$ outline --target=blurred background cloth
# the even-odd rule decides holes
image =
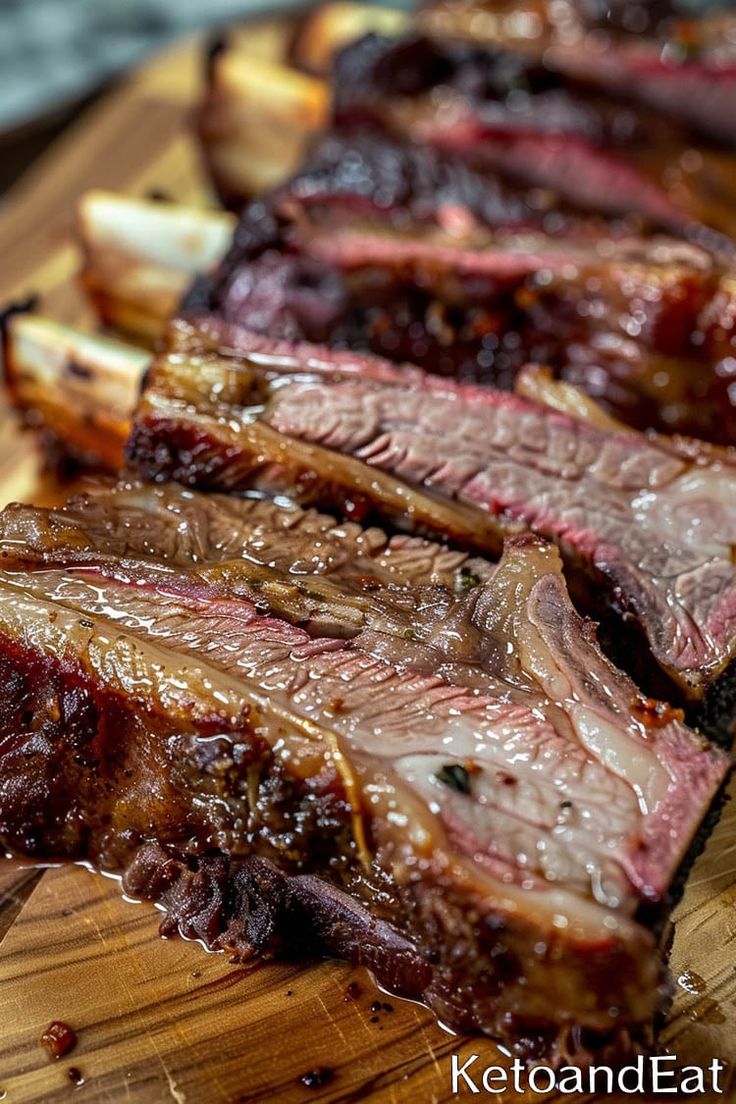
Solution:
[[[80,97],[178,35],[260,13],[274,14],[298,7],[298,0],[0,0],[0,131],[19,125]]]
[[[302,0],[115,0],[0,0],[0,133],[56,110],[87,94],[177,35],[259,14],[275,14],[310,5]],[[684,7],[695,8],[715,2],[712,0],[677,0]],[[412,0],[372,0],[402,7],[411,6]],[[735,0],[714,0],[724,7]]]
[[[0,0],[0,197],[19,180],[24,172],[93,98],[123,72],[182,35],[223,26],[257,16],[275,16],[310,7],[309,0]],[[413,0],[362,0],[394,6],[410,6]]]

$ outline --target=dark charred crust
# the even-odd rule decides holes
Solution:
[[[211,309],[266,332],[371,350],[395,360],[409,360],[437,373],[510,388],[525,360],[549,362],[557,375],[591,392],[604,407],[638,428],[652,427],[730,443],[736,432],[736,410],[714,366],[721,354],[710,353],[699,326],[706,296],[717,309],[718,283],[734,254],[731,194],[699,178],[688,184],[694,195],[687,201],[668,189],[669,161],[692,139],[683,94],[662,113],[620,82],[611,93],[588,78],[547,63],[536,51],[472,41],[472,36],[418,33],[416,29],[396,39],[370,34],[342,50],[337,60],[333,131],[317,144],[296,176],[255,206],[246,208],[227,259],[192,307]],[[482,295],[478,281],[438,273],[438,255],[408,275],[391,256],[363,267],[317,256],[324,286],[316,307],[308,302],[311,225],[327,214],[326,226],[363,226],[368,211],[386,245],[394,238],[419,239],[424,228],[459,220],[461,242],[468,230],[484,226],[532,228],[553,251],[577,235],[621,241],[620,237],[665,230],[693,242],[699,259],[663,265],[660,271],[684,269],[676,294],[648,313],[633,359],[622,348],[633,345],[631,335],[616,329],[620,288],[606,270],[599,307],[613,338],[608,354],[582,319],[585,303],[569,288],[544,289],[533,273],[521,273],[510,290],[504,279]],[[545,151],[547,106],[573,149],[586,149],[584,169],[556,174]],[[512,164],[507,145],[491,157],[495,119],[520,92],[530,103],[524,123],[506,118],[511,146],[519,135],[528,152]],[[429,100],[437,89],[458,95],[461,121],[447,133]],[[232,294],[238,271],[252,274],[257,291],[249,304]],[[422,118],[419,137],[396,103]],[[623,135],[616,101],[625,102],[628,130]],[[661,144],[664,163],[651,166],[651,155]],[[630,194],[615,184],[625,178]]]
[[[728,762],[683,724],[684,711],[725,746],[736,729],[736,663],[697,709],[691,703],[729,651],[680,647],[654,591],[630,579],[647,573],[638,547],[559,515],[541,523],[545,495],[506,486],[489,456],[454,455],[450,430],[430,401],[436,381],[358,357],[344,372],[328,350],[283,345],[304,340],[379,354],[445,376],[510,390],[527,359],[550,363],[550,378],[586,388],[629,425],[733,439],[736,416],[710,346],[730,352],[723,256],[734,257],[734,243],[670,197],[631,151],[663,133],[680,141],[691,125],[628,100],[625,135],[594,80],[569,76],[538,56],[413,32],[397,40],[369,34],[338,57],[333,133],[317,145],[299,176],[245,210],[220,270],[192,283],[181,309],[194,325],[144,376],[142,401],[126,451],[129,463],[152,482],[290,496],[361,522],[377,517],[494,555],[508,536],[495,594],[479,575],[462,567],[451,595],[436,587],[412,609],[410,592],[392,608],[386,583],[361,570],[330,608],[332,578],[293,583],[276,566],[266,582],[194,552],[181,573],[146,535],[145,558],[99,562],[79,518],[57,565],[74,621],[61,647],[43,620],[60,618],[51,584],[25,581],[27,606],[9,597],[8,635],[0,635],[0,839],[8,850],[35,859],[80,859],[123,876],[126,891],[163,907],[162,935],[181,934],[241,960],[333,954],[370,968],[385,988],[427,1002],[450,1027],[498,1037],[529,1062],[616,1062],[652,1045],[652,1025],[673,992],[654,943],[666,941],[668,917],[726,799],[725,782],[703,818]],[[526,781],[512,759],[454,762],[453,736],[484,733],[482,713],[501,704],[504,730],[558,753],[565,766],[549,799],[550,823],[572,826],[568,850],[542,828],[522,852]],[[651,758],[654,800],[648,801],[582,737],[588,712],[607,719]],[[120,640],[153,676],[136,682],[137,666],[123,657],[119,681],[96,666],[90,648],[105,591],[84,575],[92,566],[119,600]],[[513,538],[524,523],[559,543],[582,610],[601,609],[611,628],[609,651],[638,678],[642,694],[598,653],[594,626],[569,606],[556,552],[537,534]],[[351,417],[373,403],[393,410],[396,394],[377,393],[386,380],[419,396],[398,419],[430,441],[424,449],[405,427],[393,440],[391,416],[351,432]],[[54,520],[25,517],[33,546],[18,571],[53,562]],[[487,115],[506,112],[511,92],[538,114],[527,126],[507,117],[502,149],[494,151]],[[386,733],[360,701],[384,685],[401,743],[370,743]],[[651,271],[673,281],[644,312],[641,341],[620,319],[638,308]],[[141,625],[133,585],[157,594],[163,614],[154,645]],[[601,429],[595,415],[550,414],[536,425],[518,430],[536,442],[566,422]],[[705,246],[680,265],[676,244],[619,239],[664,228]],[[464,105],[451,135],[424,105],[438,88]],[[562,699],[523,688],[557,665],[575,692]],[[651,440],[667,459],[710,462],[704,448]],[[463,413],[468,440],[493,436],[471,417],[489,397],[475,390]],[[159,685],[160,655],[182,659],[187,679]],[[297,562],[330,574],[324,540],[315,540]],[[428,742],[424,777],[404,750],[413,734]],[[226,38],[218,35],[206,51],[205,78],[211,84]],[[486,834],[476,832],[476,804],[499,809]],[[575,466],[544,456],[555,479],[575,481]],[[608,472],[609,489],[623,488],[628,452]],[[527,604],[504,607],[506,589],[529,586]],[[282,343],[253,349],[243,324]],[[331,1071],[319,1067],[300,1079],[310,1088],[327,1083]],[[517,648],[512,613],[534,626]],[[704,569],[690,591],[712,595],[711,578]],[[26,637],[20,618],[29,608],[42,619]],[[350,393],[348,378],[369,384],[364,404]],[[580,778],[604,779],[589,804]],[[637,265],[646,273],[634,292],[624,289]],[[180,377],[171,365],[205,355]],[[278,380],[282,358],[301,378]],[[521,227],[532,245],[506,247]],[[559,133],[570,138],[560,176]],[[89,370],[70,361],[64,371],[85,378]],[[599,457],[607,448],[591,437],[584,442]],[[169,590],[148,581],[158,568]],[[568,500],[585,519],[587,500]],[[611,24],[623,32],[620,3]]]
[[[157,901],[168,910],[160,930],[167,936],[178,932],[248,962],[251,958],[336,956],[370,969],[385,988],[398,995],[427,1001],[444,1022],[461,1031],[479,1031],[513,1040],[514,1052],[530,1062],[552,1057],[555,1062],[571,1060],[587,1063],[593,1057],[620,1060],[652,1039],[649,1025],[614,1023],[609,1030],[581,1030],[503,1013],[507,993],[527,979],[530,961],[511,949],[522,934],[502,927],[485,927],[473,918],[466,901],[455,901],[446,886],[425,885],[420,892],[383,895],[389,903],[386,919],[367,912],[359,897],[365,893],[366,903],[381,893],[381,874],[355,871],[343,884],[310,875],[287,875],[270,861],[256,856],[233,860],[218,853],[185,859],[156,844],[146,844],[137,851],[122,882],[128,895]],[[589,959],[590,985],[600,987],[602,1003],[623,964],[606,948],[598,964]],[[451,925],[452,939],[446,939],[445,925]],[[350,886],[350,897],[342,884]]]
[[[208,947],[225,951],[241,960],[278,955],[304,958],[330,954],[379,971],[380,980],[400,994],[420,998],[431,978],[431,969],[413,945],[384,920],[376,920],[338,885],[311,875],[287,874],[268,859],[253,855],[237,860],[215,853],[185,859],[157,844],[145,844],[135,854],[122,880],[126,894],[160,903],[168,912],[161,931],[168,936],[178,931],[188,938],[201,939]],[[393,920],[401,922],[395,906]]]
[[[376,859],[370,869],[360,863],[353,840],[349,807],[331,779],[298,782],[288,775],[243,721],[224,735],[222,717],[203,718],[193,727],[139,708],[126,697],[104,691],[76,667],[32,654],[6,638],[0,639],[0,676],[6,689],[0,709],[5,794],[0,835],[7,850],[42,859],[85,859],[111,871],[125,871],[125,892],[157,901],[167,909],[164,935],[177,931],[243,959],[280,954],[335,954],[371,968],[385,987],[427,1001],[444,1021],[459,1028],[513,1039],[517,1052],[532,1060],[544,1050],[557,1061],[569,1051],[579,994],[597,993],[599,1008],[584,1013],[591,1030],[574,1044],[581,1053],[587,1046],[606,1052],[647,1029],[640,1016],[626,1020],[627,998],[617,987],[642,969],[645,995],[650,958],[614,939],[602,946],[541,945],[536,922],[490,914],[443,875],[427,870],[422,880],[396,884],[386,873],[392,862],[375,839]],[[541,1010],[551,971],[568,987],[569,1028]],[[510,1015],[522,993],[535,993],[536,1017]],[[620,1021],[602,1029],[611,1006],[623,1008]],[[228,852],[213,844],[224,837],[230,840]]]
[[[3,793],[0,838],[8,851],[40,859],[91,859],[95,864],[115,872],[128,863],[130,851],[152,832],[163,845],[184,839],[194,855],[213,844],[208,800],[227,801],[228,814],[219,831],[230,837],[236,829],[242,845],[277,860],[286,869],[299,870],[302,855],[311,854],[320,862],[348,861],[353,852],[348,808],[338,789],[300,784],[285,774],[259,737],[248,730],[246,719],[224,736],[228,724],[219,716],[187,726],[162,716],[155,718],[132,701],[102,689],[82,669],[31,653],[6,637],[0,637],[0,674],[6,689],[0,704],[0,732],[3,742]]]
[[[715,742],[726,750],[730,750],[733,745],[736,734],[736,660],[732,660],[724,672],[708,690],[704,701],[692,711],[692,723],[711,738]]]
[[[219,446],[219,442],[205,431],[198,428],[171,424],[163,419],[157,420],[152,418],[145,424],[139,421],[135,425],[126,445],[126,460],[132,467],[147,479],[157,482],[175,481],[186,486],[197,485],[199,471],[206,467],[207,477],[215,486],[232,461],[237,460],[238,453],[229,454]]]
[[[123,887],[126,893],[137,898],[152,900],[165,908],[166,915],[160,926],[161,934],[168,937],[178,933],[187,938],[200,940],[213,950],[225,950],[242,961],[256,957],[271,957],[282,948],[281,931],[285,906],[285,879],[269,861],[255,857],[232,863],[221,854],[181,857],[155,843],[148,843],[139,848],[125,873]]]

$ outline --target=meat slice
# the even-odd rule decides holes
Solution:
[[[453,37],[520,51],[543,60],[546,67],[617,96],[622,105],[631,102],[653,108],[701,137],[732,147],[736,146],[736,127],[730,107],[736,94],[736,20],[729,10],[696,13],[686,4],[658,2],[579,0],[566,4],[486,4],[471,0],[439,0],[420,14],[421,25],[432,37]]]
[[[590,392],[618,417],[637,427],[685,433],[721,443],[736,442],[736,402],[729,372],[736,315],[730,269],[706,250],[669,239],[633,236],[603,221],[540,208],[491,179],[426,149],[405,148],[365,135],[346,139],[334,136],[322,143],[302,172],[267,201],[254,203],[242,215],[230,252],[212,280],[199,285],[187,302],[188,311],[206,311],[273,336],[369,350],[397,361],[408,360],[438,374],[510,389],[522,364],[531,359],[549,363],[557,374]]]
[[[551,189],[565,202],[611,215],[637,212],[654,226],[701,240],[704,226],[734,237],[732,173],[724,170],[719,151],[702,147],[689,172],[677,168],[691,126],[704,114],[693,97],[691,112],[680,111],[680,122],[662,113],[661,106],[672,101],[674,81],[688,82],[692,68],[674,72],[664,64],[659,82],[648,58],[642,63],[635,51],[625,54],[630,72],[615,82],[610,72],[623,61],[593,58],[576,66],[563,48],[557,69],[546,54],[536,57],[499,46],[415,33],[396,40],[370,35],[342,51],[336,63],[335,123],[347,131],[358,125],[372,125],[405,140],[430,144],[522,184]],[[709,82],[726,101],[734,77],[719,69]],[[631,88],[632,96],[621,98],[622,87]],[[600,85],[589,77],[601,73]]]
[[[273,192],[287,210],[295,205],[309,209],[326,205],[343,208],[357,216],[377,216],[398,229],[410,222],[443,224],[461,230],[476,222],[485,226],[522,227],[544,227],[546,214],[551,226],[586,224],[581,216],[568,212],[550,214],[547,207],[522,190],[510,186],[495,175],[482,172],[431,147],[398,142],[371,129],[359,129],[346,134],[338,130],[326,133],[313,147],[297,173]],[[587,224],[600,231],[601,222],[588,217]]]
[[[529,535],[509,544],[496,571],[480,572],[460,594],[440,582],[424,586],[397,567],[389,585],[377,580],[362,626],[347,623],[339,601],[353,602],[365,570],[359,527],[341,527],[290,508],[281,523],[275,506],[130,487],[52,512],[14,508],[0,516],[0,660],[6,691],[0,711],[0,836],[9,851],[36,858],[83,860],[125,875],[126,889],[166,905],[171,926],[240,955],[320,948],[370,965],[383,983],[427,1001],[446,1023],[495,1035],[529,1058],[627,1052],[644,1041],[667,989],[653,934],[635,918],[640,903],[662,903],[726,770],[726,758],[685,727],[676,712],[648,701],[599,653],[593,629],[570,606],[555,548]],[[332,616],[300,625],[283,587],[300,585],[302,601],[322,584]],[[347,555],[338,571],[310,559],[317,530]],[[257,536],[266,527],[289,538],[290,552],[273,563]],[[163,520],[165,556],[149,544],[153,518]],[[385,612],[413,609],[411,633]],[[302,539],[305,547],[294,572],[286,567]],[[427,612],[430,600],[443,606],[441,620]]]
[[[40,511],[30,506],[10,504],[2,514],[8,531],[12,525],[15,541],[22,541],[24,560],[44,564],[50,555],[68,548],[96,560],[106,556],[122,562],[151,555],[176,567],[240,560],[290,573],[292,577],[348,574],[364,581],[367,588],[392,582],[438,584],[459,595],[489,575],[493,567],[485,560],[422,538],[400,533],[388,537],[379,527],[363,528],[352,522],[340,522],[311,510],[302,510],[282,501],[278,506],[268,499],[213,495],[203,496],[177,488],[129,483],[117,488],[115,494],[79,495],[59,510]]]
[[[728,454],[586,422],[515,396],[447,381],[377,359],[280,342],[212,321],[199,327],[180,321],[171,326],[169,352],[156,359],[134,422],[128,457],[146,476],[216,489],[258,488],[287,493],[297,501],[337,505],[348,517],[364,518],[374,511],[409,529],[437,532],[463,546],[499,553],[505,538],[531,530],[557,541],[571,569],[581,569],[605,588],[617,609],[638,619],[655,660],[688,693],[699,697],[734,655],[736,616],[734,461]]]

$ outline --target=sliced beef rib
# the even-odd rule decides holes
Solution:
[[[555,548],[530,535],[509,543],[496,570],[476,569],[457,591],[458,556],[421,546],[440,568],[432,585],[417,583],[411,558],[406,578],[387,539],[298,511],[183,492],[130,487],[49,512],[15,507],[0,516],[0,668],[6,689],[0,711],[0,832],[5,848],[29,858],[81,860],[124,874],[127,891],[158,900],[170,911],[167,924],[244,957],[290,950],[332,952],[369,965],[384,984],[425,1000],[448,1024],[493,1034],[530,1058],[628,1052],[644,1040],[668,989],[652,933],[636,919],[638,906],[662,902],[726,771],[726,758],[685,727],[674,711],[646,700],[599,652],[592,629],[569,603]],[[357,622],[358,596],[376,596]],[[366,569],[378,568],[366,592]],[[150,539],[161,524],[161,549]]]
[[[347,516],[362,519],[374,512],[413,531],[430,530],[466,547],[499,554],[504,539],[530,530],[557,541],[572,571],[580,569],[606,590],[617,609],[638,619],[655,660],[689,693],[698,697],[727,666],[736,646],[736,509],[733,492],[734,459],[727,453],[580,420],[517,396],[447,381],[377,359],[270,339],[212,320],[197,326],[181,321],[171,325],[169,350],[154,362],[129,441],[129,458],[146,476],[217,489],[259,488],[291,495],[296,501],[335,505]]]
[[[679,157],[690,142],[693,125],[704,119],[703,102],[710,90],[716,105],[733,95],[735,65],[703,71],[703,66],[662,64],[655,47],[642,56],[635,48],[592,57],[575,48],[553,47],[541,57],[493,42],[481,43],[413,32],[399,40],[370,35],[344,49],[335,63],[335,124],[349,132],[357,126],[375,126],[398,138],[450,151],[474,166],[494,171],[513,182],[547,189],[577,207],[619,216],[635,211],[654,226],[679,234],[700,236],[707,226],[734,237],[734,185],[723,165],[720,148],[713,151],[701,143],[697,168],[677,174]],[[714,122],[705,125],[706,137],[734,141],[731,124]]]
[[[430,149],[398,145],[360,132],[347,138],[335,134],[322,142],[299,174],[267,200],[254,202],[243,212],[230,251],[214,277],[198,284],[185,309],[203,310],[273,336],[373,351],[396,361],[408,360],[438,374],[510,389],[521,366],[530,359],[546,362],[636,428],[685,433],[724,444],[736,441],[736,402],[729,372],[735,336],[736,300],[730,268],[707,250],[665,238],[636,236],[602,220],[544,208],[508,190],[496,181]]]

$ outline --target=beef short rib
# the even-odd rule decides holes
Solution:
[[[736,442],[736,403],[730,370],[735,336],[736,294],[729,265],[706,249],[667,238],[630,233],[598,217],[533,204],[526,193],[512,191],[497,179],[427,147],[397,144],[372,133],[327,136],[292,182],[243,211],[230,251],[214,277],[197,286],[186,310],[208,310],[223,318],[276,337],[313,341],[374,352],[395,361],[408,360],[440,375],[511,389],[521,366],[529,360],[541,361],[591,394],[618,417],[637,428],[683,433],[724,444]]]
[[[148,478],[178,480],[190,485],[238,491],[253,488],[291,495],[296,501],[334,506],[357,520],[375,513],[413,531],[431,531],[467,548],[499,554],[505,538],[531,530],[557,542],[572,572],[587,575],[621,613],[638,620],[656,662],[689,694],[698,697],[729,663],[736,645],[736,518],[733,457],[724,452],[581,420],[517,396],[442,380],[410,367],[400,368],[379,359],[269,339],[211,319],[198,326],[181,321],[171,325],[169,351],[154,362],[129,441],[129,457]]]
[[[558,8],[553,4],[492,4],[492,9],[477,0],[438,0],[423,11],[419,18],[425,31],[439,40],[452,38],[514,51],[518,49],[587,89],[601,90],[618,101],[622,110],[630,104],[656,110],[681,128],[691,138],[736,148],[736,121],[730,108],[736,94],[736,17],[726,6],[705,6],[698,18],[685,0],[575,0]],[[536,31],[533,36],[517,33],[523,27]]]
[[[665,909],[668,890],[725,773],[727,759],[685,726],[676,712],[647,699],[599,653],[592,625],[581,620],[568,600],[556,548],[529,534],[509,542],[496,569],[436,546],[269,504],[131,486],[87,497],[55,512],[16,506],[0,515],[0,671],[5,689],[0,710],[0,835],[7,850],[31,859],[82,860],[123,875],[127,892],[157,900],[169,911],[164,926],[244,957],[284,951],[337,954],[370,966],[384,985],[426,1001],[449,1025],[491,1033],[531,1059],[626,1053],[645,1042],[668,988],[653,933],[636,917],[640,906]],[[430,583],[417,581],[417,561],[429,568]]]
[[[719,119],[718,104],[730,102],[736,82],[736,59],[714,59],[713,67],[662,60],[658,44],[644,51],[629,46],[605,52],[557,43],[541,56],[491,41],[484,43],[413,32],[398,40],[369,35],[344,49],[335,62],[335,125],[350,132],[357,126],[372,126],[400,139],[433,146],[518,184],[551,189],[554,197],[578,207],[622,216],[635,211],[651,225],[678,234],[699,236],[707,226],[734,237],[734,185],[710,141],[736,145],[732,121]],[[693,129],[701,131],[697,172],[676,175],[678,158],[692,140]],[[711,110],[703,110],[710,95]]]

